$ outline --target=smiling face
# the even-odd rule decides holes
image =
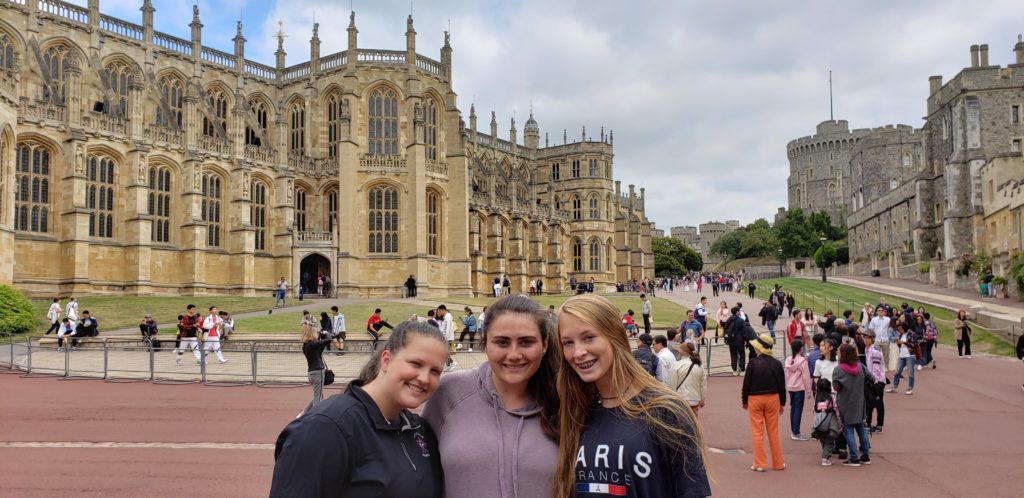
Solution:
[[[596,383],[599,391],[606,395],[610,394],[613,359],[613,347],[607,338],[599,331],[573,315],[564,312],[559,315],[558,323],[560,343],[565,360],[583,381],[589,383]]]
[[[541,366],[546,349],[541,333],[535,318],[529,314],[510,312],[488,320],[485,351],[493,373],[493,379],[496,385],[524,389],[531,378]]]
[[[425,402],[435,390],[447,358],[445,345],[436,339],[412,333],[408,338],[405,347],[394,353],[388,349],[382,353],[380,372],[375,380],[382,382],[382,388],[387,393],[385,403],[395,410],[416,408]],[[391,411],[382,406],[382,412]]]

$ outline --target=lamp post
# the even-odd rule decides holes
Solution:
[[[784,258],[783,257],[783,251],[780,247],[780,249],[778,249],[779,269],[779,278],[783,278],[784,274],[783,269]]]
[[[827,239],[825,236],[820,237],[821,245],[821,253],[822,257],[821,266],[821,278],[823,283],[827,282],[826,271],[825,259],[824,244]]]

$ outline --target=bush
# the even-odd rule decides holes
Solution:
[[[994,276],[991,282],[993,284],[1000,286],[1007,284],[1007,280],[1005,277],[1001,276]]]
[[[1010,274],[1014,281],[1021,296],[1024,296],[1024,254],[1015,254],[1011,260],[1011,265]]]
[[[931,263],[929,262],[924,262],[919,265],[919,273],[924,274],[926,274],[930,272],[931,267]]]
[[[33,307],[28,298],[18,291],[8,286],[0,286],[0,336],[5,336],[30,332],[35,327],[35,320],[33,314]]]

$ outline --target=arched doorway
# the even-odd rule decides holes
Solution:
[[[324,293],[327,296],[333,295],[334,282],[331,273],[331,265],[329,260],[321,254],[315,253],[307,256],[302,259],[300,265],[300,281],[305,287],[307,294],[316,294],[318,290],[317,285],[317,279],[321,274],[330,278],[330,283]]]

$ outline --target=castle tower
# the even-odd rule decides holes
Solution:
[[[539,127],[537,122],[534,118],[532,111],[532,109],[524,128],[524,146],[528,148],[537,149],[539,146]]]

